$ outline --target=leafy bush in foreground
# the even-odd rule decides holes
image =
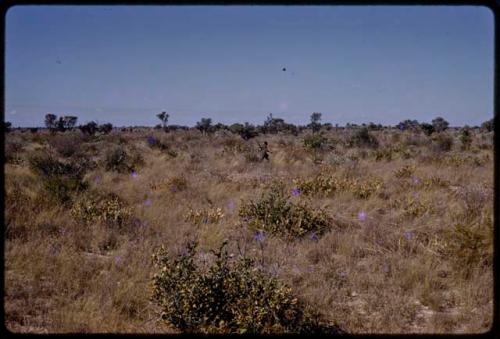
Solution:
[[[255,202],[251,201],[241,206],[239,213],[240,216],[248,221],[250,228],[262,230],[277,235],[294,238],[301,237],[310,232],[314,232],[318,235],[325,233],[330,226],[330,219],[324,211],[320,210],[316,212],[313,208],[305,204],[296,204],[289,201],[285,195],[284,185],[279,183],[274,183],[268,192],[264,193],[259,200]]]
[[[243,258],[230,262],[224,242],[218,251],[213,251],[217,260],[206,270],[197,267],[195,260],[196,243],[190,243],[184,252],[171,259],[167,251],[162,247],[159,252],[153,255],[153,260],[158,271],[153,278],[153,288],[152,299],[162,307],[162,319],[182,331],[189,333],[252,333],[256,334],[285,333],[325,333],[334,334],[340,332],[335,326],[323,324],[318,314],[306,308],[305,304],[293,295],[290,288],[281,283],[275,278],[266,275],[255,267],[251,259]]]

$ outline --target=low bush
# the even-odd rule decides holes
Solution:
[[[205,208],[197,210],[190,208],[185,216],[185,221],[190,222],[196,225],[205,224],[209,223],[212,224],[216,224],[220,222],[224,216],[221,208]]]
[[[167,154],[173,158],[177,156],[178,155],[176,151],[172,149],[167,138],[167,136],[160,136],[162,137],[157,138],[153,136],[148,136],[147,138],[147,142],[150,147],[154,149],[158,149],[163,152]]]
[[[412,176],[415,172],[416,170],[415,166],[411,165],[406,165],[394,171],[394,173],[395,177],[400,178],[408,178]]]
[[[434,212],[434,208],[432,203],[426,200],[416,197],[408,197],[401,199],[396,199],[391,202],[391,208],[401,209],[403,217],[408,217],[413,218],[422,216],[426,214],[432,213]]]
[[[306,149],[314,151],[326,150],[327,149],[331,147],[329,140],[321,134],[319,133],[315,133],[308,135],[304,138],[303,142]]]
[[[21,153],[23,152],[24,148],[24,144],[21,140],[17,139],[8,139],[7,141],[6,139],[5,150],[5,161],[10,163],[14,163],[17,164],[21,162]]]
[[[454,143],[453,138],[450,136],[444,133],[437,133],[433,135],[432,142],[432,147],[434,151],[442,152],[446,152],[450,151]]]
[[[375,136],[372,135],[366,127],[362,127],[362,128],[357,129],[351,137],[349,144],[352,146],[364,147],[368,147],[375,148],[379,146],[379,143]]]
[[[109,171],[115,171],[120,173],[133,171],[139,166],[143,163],[143,159],[141,155],[136,152],[132,152],[132,154],[129,154],[122,145],[116,145],[107,150],[105,155],[105,159],[104,163],[105,165],[105,169]]]
[[[153,256],[153,261],[158,271],[153,278],[153,289],[152,298],[162,309],[161,317],[164,321],[185,333],[236,334],[321,333],[336,334],[340,332],[336,326],[323,322],[320,315],[308,308],[306,304],[293,295],[291,289],[274,278],[257,269],[251,259],[243,258],[232,261],[226,251],[224,242],[218,251],[214,251],[215,261],[208,269],[202,269],[195,264],[196,243],[188,244],[186,250],[172,259],[163,247]]]
[[[444,237],[446,241],[445,253],[448,257],[452,258],[459,272],[463,272],[467,276],[472,272],[473,267],[491,267],[493,256],[493,227],[491,218],[491,223],[476,221],[472,223],[458,223],[452,228],[445,231]]]
[[[118,229],[123,229],[131,223],[133,215],[131,208],[127,206],[127,204],[114,193],[101,194],[96,192],[92,192],[80,197],[74,204],[71,209],[71,216],[78,220],[85,223],[92,223],[97,222],[106,226]]]
[[[376,149],[374,152],[374,156],[376,161],[382,161],[380,160],[390,161],[392,160],[394,151],[392,147],[384,147],[382,148]]]
[[[264,231],[274,235],[290,238],[295,238],[302,237],[308,233],[314,232],[318,235],[324,234],[330,227],[331,221],[327,214],[321,210],[317,210],[304,203],[297,204],[290,201],[285,193],[285,188],[283,184],[278,182],[274,182],[268,191],[262,194],[261,198],[257,201],[251,201],[243,203],[239,211],[239,215],[247,221],[251,229]]]
[[[61,156],[66,157],[70,157],[80,150],[82,142],[83,141],[80,135],[75,133],[68,134],[60,134],[55,136],[49,140],[49,145],[55,149]]]
[[[86,190],[89,184],[82,179],[87,169],[85,164],[81,162],[61,162],[48,152],[39,152],[30,157],[28,161],[31,169],[41,177],[44,187],[51,196],[63,203],[68,203],[71,199],[72,194]]]
[[[341,191],[351,192],[356,197],[362,199],[368,198],[370,196],[382,187],[382,181],[377,178],[366,178],[363,180],[357,178],[337,177],[328,173],[324,172],[311,179],[294,179],[294,182],[303,194],[309,195],[320,194],[330,196]]]

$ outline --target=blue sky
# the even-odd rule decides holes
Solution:
[[[492,11],[484,7],[462,6],[16,6],[9,9],[6,19],[5,119],[15,126],[42,126],[45,113],[76,115],[81,123],[93,120],[112,123],[117,126],[158,124],[156,114],[163,110],[169,112],[171,124],[193,125],[203,117],[228,124],[239,122],[262,123],[269,113],[295,124],[307,124],[312,112],[322,112],[324,122],[335,124],[371,122],[394,125],[405,118],[428,122],[440,114],[453,125],[477,125],[493,116],[494,21]]]

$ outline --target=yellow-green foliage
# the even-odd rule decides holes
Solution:
[[[417,217],[422,216],[428,213],[433,213],[435,209],[430,201],[425,200],[420,197],[411,196],[401,199],[396,199],[392,201],[392,207],[398,209],[402,210],[403,216],[408,217]]]
[[[458,154],[453,154],[446,157],[444,157],[442,161],[445,165],[458,167],[463,165],[467,162],[466,158]]]
[[[470,223],[459,223],[445,232],[446,246],[446,252],[462,270],[467,268],[466,274],[470,273],[470,268],[474,267],[491,265],[493,256],[493,239],[492,224],[490,219],[490,223],[484,223],[477,221]]]
[[[251,201],[243,203],[239,211],[239,215],[246,221],[251,229],[260,230],[281,236],[294,238],[301,237],[310,232],[315,232],[318,236],[324,233],[329,229],[331,221],[327,214],[322,210],[316,210],[305,203],[294,203],[289,200],[285,193],[285,188],[283,184],[275,181],[268,191],[263,193],[261,197],[258,201]]]
[[[360,179],[356,178],[336,177],[327,173],[322,173],[311,179],[299,179],[301,178],[294,179],[294,182],[303,194],[317,194],[319,193],[327,195],[331,195],[338,191],[344,191],[351,192],[356,197],[362,199],[367,198],[381,188],[383,183],[381,179],[375,178],[368,178]]]
[[[373,152],[376,161],[386,160],[387,161],[391,161],[393,157],[394,149],[391,147],[384,147],[377,149]]]
[[[97,222],[111,226],[124,227],[131,219],[133,214],[130,207],[126,206],[125,202],[119,198],[116,194],[110,193],[105,195],[97,194],[88,194],[77,200],[71,209],[71,215],[76,219],[88,223]]]
[[[406,178],[410,177],[414,174],[416,169],[414,165],[406,165],[401,168],[394,171],[394,175],[398,178]]]
[[[215,224],[219,223],[224,216],[221,208],[205,208],[197,210],[190,208],[185,216],[185,221],[190,222],[196,225],[200,225],[202,223],[206,223]]]
[[[338,332],[335,326],[322,323],[319,315],[307,308],[304,303],[294,296],[290,288],[257,269],[251,259],[241,258],[231,262],[224,243],[214,254],[216,259],[212,266],[205,270],[200,269],[195,262],[196,244],[190,243],[182,253],[171,259],[168,253],[163,247],[152,257],[157,271],[153,278],[152,298],[162,309],[162,319],[183,332],[192,333],[216,333],[223,334],[240,333],[258,334],[287,333],[325,333],[334,334]]]
[[[424,178],[422,181],[422,185],[423,185],[425,189],[431,189],[447,187],[450,185],[449,181],[438,176],[434,175],[428,178]]]

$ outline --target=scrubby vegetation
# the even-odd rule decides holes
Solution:
[[[476,333],[488,330],[492,323],[493,189],[493,121],[478,127],[454,128],[441,118],[424,125],[408,119],[392,128],[374,124],[340,127],[321,122],[321,114],[312,114],[309,126],[295,126],[269,114],[263,125],[238,124],[224,126],[204,117],[195,128],[169,125],[166,112],[158,129],[133,127],[121,129],[89,123],[74,129],[75,119],[48,117],[48,128],[31,131],[5,126],[5,324],[13,332],[52,333],[98,332],[143,333],[355,333]],[[263,160],[258,145],[268,141],[270,161]]]

